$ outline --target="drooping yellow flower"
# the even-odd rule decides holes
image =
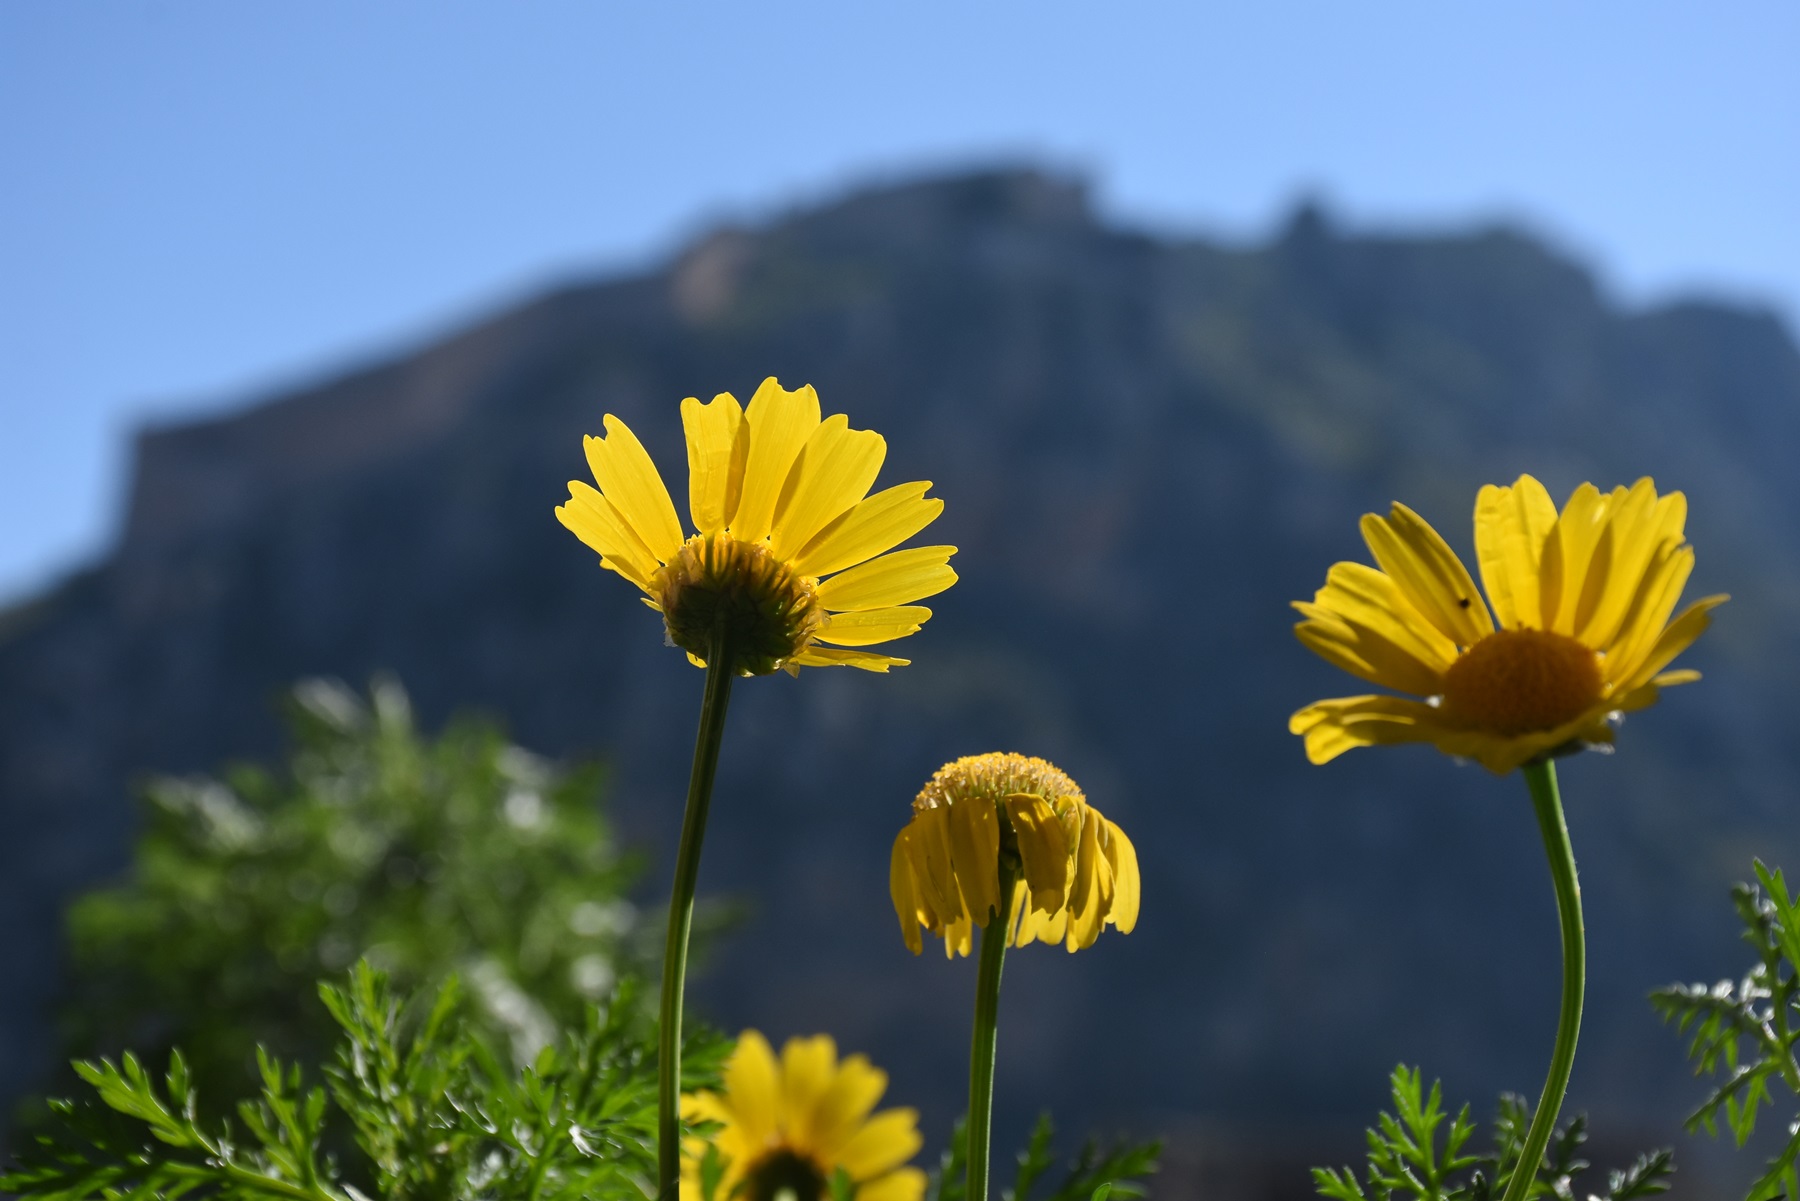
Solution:
[[[922,951],[921,929],[944,938],[947,957],[971,952],[973,927],[985,928],[999,907],[1003,879],[1013,882],[1008,943],[1019,948],[1033,941],[1064,942],[1070,952],[1091,946],[1107,924],[1129,934],[1139,915],[1140,879],[1135,849],[1122,830],[1093,807],[1073,780],[1047,760],[1010,753],[992,753],[958,759],[938,770],[913,802],[912,819],[894,841],[889,884],[905,941],[915,955]]]
[[[892,551],[939,516],[944,502],[924,497],[929,482],[906,483],[868,495],[887,451],[884,439],[873,431],[852,430],[843,414],[821,420],[819,399],[811,386],[787,392],[771,377],[762,383],[746,409],[728,392],[705,404],[691,397],[681,403],[689,466],[689,508],[696,534],[686,535],[655,464],[631,430],[610,413],[603,418],[607,435],[583,440],[598,488],[572,480],[569,500],[555,510],[559,520],[600,556],[602,564],[638,586],[664,617],[668,637],[702,667],[717,630],[729,632],[732,658],[746,676],[806,666],[847,665],[880,672],[909,661],[862,649],[912,635],[932,613],[914,602],[947,589],[958,578],[948,562],[956,547],[931,546]]]
[[[1301,641],[1325,659],[1366,680],[1425,700],[1374,694],[1321,701],[1297,712],[1289,722],[1313,763],[1323,763],[1356,746],[1425,742],[1503,774],[1546,754],[1613,741],[1613,716],[1653,705],[1661,687],[1697,680],[1698,671],[1664,669],[1705,630],[1724,595],[1703,597],[1670,621],[1695,559],[1683,536],[1687,499],[1679,491],[1659,497],[1650,478],[1605,494],[1584,482],[1559,513],[1542,484],[1524,474],[1511,487],[1483,486],[1474,505],[1475,544],[1490,611],[1461,561],[1429,524],[1398,502],[1387,517],[1365,514],[1360,528],[1380,570],[1349,561],[1335,564],[1312,602],[1294,602],[1306,619],[1295,627]]]
[[[916,1110],[901,1107],[870,1114],[886,1088],[888,1076],[860,1054],[838,1060],[834,1041],[826,1035],[788,1040],[778,1062],[765,1038],[755,1030],[744,1031],[725,1067],[723,1093],[704,1091],[684,1097],[683,1116],[690,1121],[722,1124],[709,1138],[690,1138],[684,1148],[680,1201],[702,1201],[701,1166],[708,1141],[719,1150],[725,1168],[713,1201],[822,1201],[830,1196],[830,1182],[841,1167],[855,1186],[855,1201],[920,1201],[927,1181],[923,1170],[905,1165],[921,1147]]]

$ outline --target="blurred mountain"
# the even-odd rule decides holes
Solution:
[[[722,229],[652,273],[570,286],[422,349],[216,419],[141,434],[124,537],[107,560],[0,618],[0,1095],[43,1078],[64,898],[122,866],[134,772],[194,770],[277,750],[273,697],[300,675],[398,672],[430,721],[469,705],[502,715],[525,746],[611,760],[622,825],[667,864],[674,844],[702,676],[663,644],[657,617],[552,519],[566,480],[586,475],[579,440],[612,411],[633,425],[682,496],[678,401],[781,377],[889,439],[883,483],[930,478],[949,508],[929,537],[958,544],[961,577],[892,677],[826,670],[747,682],[736,692],[702,886],[751,898],[755,915],[708,966],[696,1003],[714,1021],[784,1035],[826,1028],[892,1069],[892,1097],[921,1104],[938,1131],[960,1104],[973,964],[906,954],[886,896],[887,851],[915,790],[948,757],[995,748],[1053,757],[1134,837],[1144,859],[1142,925],[1077,957],[1034,946],[1008,963],[1000,1053],[1003,1126],[1054,1105],[1065,1128],[1172,1120],[1355,1131],[1374,1114],[1395,1061],[1417,1062],[1483,1111],[1501,1087],[1536,1095],[1554,1021],[1558,936],[1524,785],[1416,748],[1360,752],[1310,768],[1284,720],[1306,701],[1363,690],[1294,642],[1288,600],[1310,596],[1334,559],[1363,558],[1356,517],[1404,497],[1467,555],[1476,487],[1531,470],[1560,497],[1584,478],[1609,486],[1648,474],[1691,497],[1696,594],[1727,589],[1736,597],[1686,661],[1708,675],[1628,722],[1615,757],[1581,756],[1562,768],[1593,940],[1589,1011],[1572,1097],[1603,1123],[1668,1139],[1699,1090],[1642,998],[1651,985],[1740,969],[1726,889],[1757,854],[1795,864],[1793,786],[1800,777],[1800,483],[1800,352],[1772,314],[1698,302],[1624,311],[1574,262],[1506,227],[1431,238],[1350,234],[1309,205],[1265,246],[1231,247],[1118,228],[1096,217],[1078,180],[1001,170],[878,188],[753,229]]]

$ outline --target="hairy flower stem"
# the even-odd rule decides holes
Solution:
[[[1563,956],[1561,1003],[1553,1053],[1545,1085],[1503,1201],[1521,1201],[1529,1195],[1544,1151],[1558,1117],[1572,1069],[1582,1011],[1585,980],[1585,939],[1576,866],[1563,812],[1553,761],[1546,759],[1523,767],[1547,854],[1557,901]]]
[[[681,1155],[680,1101],[683,995],[697,874],[728,704],[736,666],[729,639],[722,625],[714,630],[707,663],[704,693],[673,884],[662,973],[659,1032],[658,1127],[658,1201],[678,1201]]]
[[[1014,873],[1003,866],[1000,873],[999,907],[982,930],[970,1064],[970,1086],[967,1128],[966,1201],[988,1201],[993,1085],[995,1071],[998,999],[1005,952],[1011,925],[1013,895],[1015,888]]]

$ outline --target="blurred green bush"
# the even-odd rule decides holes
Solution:
[[[530,1063],[565,1031],[578,1029],[621,975],[643,970],[651,946],[624,891],[636,873],[636,862],[621,853],[599,806],[600,772],[591,766],[566,771],[514,745],[490,722],[457,719],[435,740],[420,735],[400,684],[378,679],[364,698],[339,683],[315,680],[297,685],[287,706],[293,749],[285,768],[240,767],[219,776],[153,780],[145,790],[147,813],[128,880],[80,898],[69,915],[71,986],[62,1014],[67,1059],[132,1051],[155,1063],[179,1045],[200,1096],[236,1097],[257,1074],[257,1046],[288,1062],[326,1062],[340,1032],[317,997],[317,984],[366,957],[403,994],[434,987],[453,973],[464,982],[474,1031],[516,1064]]]

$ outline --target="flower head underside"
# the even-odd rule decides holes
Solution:
[[[1613,716],[1653,705],[1661,688],[1698,679],[1697,671],[1664,669],[1705,630],[1724,595],[1706,596],[1670,619],[1693,567],[1695,553],[1685,540],[1686,499],[1679,491],[1659,497],[1650,479],[1606,493],[1583,483],[1559,512],[1539,481],[1523,474],[1512,486],[1483,486],[1474,509],[1475,541],[1486,601],[1463,564],[1433,528],[1406,506],[1395,503],[1388,516],[1364,515],[1361,531],[1379,567],[1341,561],[1311,602],[1294,602],[1305,619],[1295,627],[1299,640],[1324,658],[1360,678],[1411,696],[1367,695],[1320,701],[1297,712],[1289,722],[1315,764],[1359,746],[1425,742],[1502,774],[1545,755],[1613,741]]]

